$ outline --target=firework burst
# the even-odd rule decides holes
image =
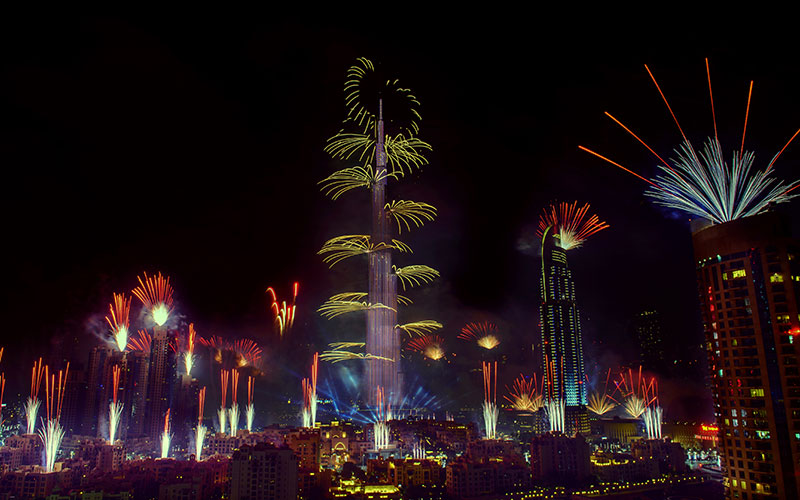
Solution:
[[[152,342],[152,336],[144,330],[138,330],[136,338],[130,338],[128,342],[128,349],[131,351],[138,351],[146,353],[150,353]]]
[[[263,352],[256,342],[248,339],[238,339],[232,345],[232,350],[237,354],[239,361],[239,367],[252,366],[257,368],[260,364]]]
[[[303,409],[302,414],[303,422],[303,426],[307,428],[315,428],[317,407],[317,381],[318,369],[319,353],[315,353],[311,365],[311,377],[302,379],[303,399]]]
[[[118,394],[121,369],[119,365],[115,365],[112,369],[112,400],[109,406],[109,437],[108,444],[113,445],[116,439],[116,435],[121,419],[123,408],[123,404],[118,401]]]
[[[608,369],[603,392],[595,392],[589,395],[587,409],[599,416],[601,416],[615,409],[619,403],[609,392],[609,383],[611,379],[611,369]],[[616,392],[616,389],[612,392]]]
[[[390,440],[390,433],[389,420],[391,420],[391,404],[385,399],[384,389],[381,387],[376,387],[376,412],[377,410],[376,420],[373,426],[374,447],[377,452],[388,447]]]
[[[496,403],[497,364],[495,361],[493,370],[491,363],[484,362],[482,365],[483,372],[484,392],[483,415],[484,419],[485,435],[486,439],[495,439],[496,435],[496,428],[499,416],[499,410]]]
[[[551,432],[563,433],[565,430],[565,402],[561,399],[552,399],[546,403],[546,407],[547,411],[549,424]]]
[[[149,276],[144,272],[144,279],[138,277],[140,286],[133,289],[132,293],[141,301],[143,305],[151,314],[154,322],[159,326],[163,326],[167,321],[172,310],[173,300],[172,298],[173,290],[169,282],[169,277],[165,277],[159,272],[157,276]]]
[[[232,405],[228,412],[229,418],[230,436],[235,438],[238,433],[239,419],[239,410],[237,398],[238,388],[239,373],[236,369],[231,369],[230,372],[232,401]]]
[[[130,309],[132,297],[126,299],[124,293],[117,294],[113,293],[113,303],[109,305],[109,314],[106,319],[111,330],[111,334],[119,351],[122,352],[126,349],[128,342],[128,336]]]
[[[27,428],[27,434],[34,434],[38,412],[41,403],[38,397],[40,387],[43,375],[46,367],[42,363],[42,358],[33,364],[31,379],[31,387],[30,396],[27,400],[24,406]]]
[[[64,391],[69,370],[69,363],[67,363],[66,368],[63,372],[59,370],[57,378],[55,374],[49,374],[49,369],[46,365],[44,369],[46,419],[43,419],[42,427],[38,432],[44,446],[44,461],[43,466],[46,472],[52,472],[65,432],[60,423],[60,417],[63,403]]]
[[[290,304],[285,301],[280,302],[274,289],[270,287],[265,291],[271,296],[271,302],[270,309],[273,314],[273,322],[276,330],[281,338],[293,327],[296,313],[296,301],[299,290],[299,283],[295,282],[292,287],[293,291],[292,300]]]
[[[220,407],[217,413],[219,421],[219,432],[224,434],[227,428],[227,411],[226,407],[227,401],[227,395],[229,372],[225,370],[220,370],[221,403]]]
[[[196,359],[194,352],[195,343],[196,337],[196,332],[194,328],[193,323],[190,323],[188,329],[187,339],[185,351],[183,353],[183,358],[187,376],[191,376],[191,372]]]
[[[577,200],[571,204],[563,202],[545,209],[540,216],[536,235],[542,238],[549,227],[559,235],[560,247],[566,250],[580,247],[586,239],[600,231],[609,227],[605,222],[600,221],[597,215],[586,216],[591,206],[587,203],[578,209]]]
[[[418,352],[427,358],[435,361],[443,358],[446,354],[443,346],[444,340],[437,335],[429,335],[431,334],[413,339],[407,343],[406,348],[412,351]]]
[[[195,461],[201,461],[201,456],[205,437],[208,429],[203,424],[203,418],[205,401],[206,389],[204,386],[199,392],[198,399],[198,421],[195,433]]]
[[[252,433],[253,429],[254,417],[255,413],[254,408],[254,384],[255,380],[252,376],[248,376],[247,384],[248,386],[248,402],[245,413],[246,415],[246,424],[248,432]]]
[[[422,320],[403,324],[396,325],[396,329],[402,331],[411,336],[423,336],[434,331],[435,330],[443,328],[442,323],[434,320]]]
[[[534,413],[544,406],[540,387],[538,387],[536,380],[536,374],[531,378],[527,378],[521,373],[514,382],[511,388],[507,388],[509,394],[503,397],[512,405],[513,410],[528,413]]]
[[[169,457],[172,436],[171,431],[170,417],[171,409],[168,409],[165,415],[164,424],[164,428],[163,432],[161,436],[161,458],[165,459]]]
[[[772,159],[763,170],[753,170],[754,153],[744,151],[744,145],[753,81],[750,85],[740,151],[733,151],[731,163],[725,161],[717,132],[716,120],[708,59],[706,59],[706,66],[712,115],[714,122],[714,137],[708,139],[702,152],[698,153],[686,136],[660,87],[649,68],[645,68],[656,87],[682,136],[683,142],[675,151],[676,157],[668,162],[659,155],[643,140],[608,112],[604,113],[646,148],[658,161],[659,176],[648,179],[585,147],[579,146],[583,150],[620,168],[647,182],[650,186],[644,194],[660,205],[679,210],[689,215],[704,218],[714,223],[722,223],[758,214],[768,210],[771,205],[787,202],[795,196],[790,193],[800,185],[798,180],[787,184],[772,177],[774,163],[800,132],[799,129]]]
[[[458,336],[459,339],[467,341],[474,342],[479,346],[485,349],[490,350],[498,346],[500,343],[497,326],[493,323],[487,321],[478,323],[474,322],[465,325]]]

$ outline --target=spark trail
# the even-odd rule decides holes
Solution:
[[[167,321],[172,310],[173,302],[172,294],[173,290],[169,282],[169,277],[165,277],[159,272],[157,276],[148,276],[145,271],[144,278],[138,277],[140,286],[133,289],[132,293],[141,301],[146,310],[150,312],[156,325],[163,326]]]
[[[201,461],[201,458],[204,440],[208,429],[204,426],[203,421],[204,408],[205,402],[206,388],[204,387],[199,391],[198,400],[198,421],[195,433],[195,461]]]
[[[494,370],[491,363],[483,362],[482,365],[483,372],[484,392],[483,414],[486,439],[495,439],[496,435],[496,428],[499,416],[499,410],[496,403],[497,364],[497,362],[494,363]],[[494,371],[494,377],[491,376]]]
[[[115,344],[120,352],[124,352],[128,344],[128,336],[130,309],[132,297],[126,299],[124,293],[117,294],[113,293],[113,303],[109,305],[109,315],[105,318],[111,330],[111,334]]]

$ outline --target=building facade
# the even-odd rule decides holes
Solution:
[[[565,431],[570,434],[577,432],[589,433],[588,415],[585,409],[587,398],[580,317],[576,301],[575,286],[571,271],[568,265],[566,249],[561,248],[559,234],[547,230],[542,239],[542,246],[540,292],[540,318],[542,338],[542,350],[545,394],[547,398],[562,400],[565,404]]]
[[[800,476],[796,472],[800,457],[800,370],[797,353],[798,317],[798,288],[800,284],[800,252],[796,241],[791,240],[787,221],[774,213],[767,213],[701,229],[692,234],[701,307],[721,451],[726,472],[726,490],[729,498],[746,499],[775,498],[797,498],[800,493]]]

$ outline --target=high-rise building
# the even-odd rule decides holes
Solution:
[[[128,422],[124,426],[125,433],[122,437],[142,437],[145,433],[145,416],[149,370],[149,354],[141,351],[132,351],[127,353],[127,365],[124,399],[124,415]]]
[[[293,500],[297,498],[297,459],[292,451],[287,448],[276,448],[265,443],[260,443],[254,446],[244,446],[232,454],[231,465],[230,498],[234,500],[243,499],[254,500],[258,499]]]
[[[587,401],[581,327],[572,274],[567,262],[567,251],[561,248],[559,234],[547,231],[542,239],[542,265],[540,285],[540,318],[542,337],[542,350],[545,394],[547,398],[565,401],[565,424],[567,433],[581,432],[586,434],[589,430],[588,416],[585,409]]]
[[[693,233],[693,242],[702,314],[721,452],[727,477],[727,497],[741,499],[771,498],[792,499],[800,495],[800,476],[796,472],[800,457],[800,368],[798,364],[798,288],[800,284],[800,247],[791,239],[787,220],[774,213],[766,213],[704,228]]]
[[[163,428],[165,415],[170,405],[170,397],[172,390],[174,377],[176,373],[174,365],[174,357],[170,356],[169,341],[169,335],[166,328],[156,326],[152,337],[149,364],[148,384],[147,391],[145,433],[152,438],[157,438],[163,432]]]
[[[655,310],[645,310],[636,315],[633,325],[634,334],[639,346],[639,360],[640,364],[648,369],[660,371],[665,367],[665,358],[664,343],[661,319],[659,312]]]
[[[106,360],[112,353],[111,349],[105,345],[93,347],[90,352],[86,378],[87,386],[85,405],[81,411],[83,416],[80,434],[92,436],[96,436],[98,432],[98,419],[102,405],[107,411],[107,406],[103,403],[104,385],[104,369],[106,365]]]

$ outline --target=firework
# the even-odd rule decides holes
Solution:
[[[254,409],[253,397],[254,395],[254,384],[255,380],[252,376],[248,376],[248,402],[245,413],[246,415],[246,422],[247,430],[251,433],[253,429],[254,417],[255,412]]]
[[[194,350],[196,337],[196,332],[194,328],[193,323],[190,323],[188,329],[186,349],[183,353],[183,358],[187,376],[191,376],[191,372],[196,358],[194,354]]]
[[[556,432],[563,433],[565,430],[565,402],[561,399],[552,399],[546,403],[547,412],[550,429],[551,432]]]
[[[657,406],[653,407],[647,407],[643,412],[642,416],[645,426],[647,439],[661,439],[662,408]]]
[[[230,375],[232,390],[231,392],[232,396],[232,405],[229,411],[229,416],[230,436],[235,438],[238,432],[239,418],[239,410],[237,398],[238,388],[239,372],[234,369],[230,369]]]
[[[590,207],[588,203],[579,208],[577,206],[577,200],[571,204],[563,202],[556,205],[552,205],[540,215],[537,236],[542,237],[549,227],[559,235],[560,247],[566,250],[580,247],[587,238],[610,226],[604,222],[600,221],[597,215],[586,217]]]
[[[108,443],[112,445],[114,444],[119,424],[122,416],[123,404],[118,401],[118,393],[121,370],[120,365],[115,365],[112,369],[112,400],[109,406],[109,438]]]
[[[438,271],[428,266],[422,265],[412,265],[399,268],[393,266],[393,270],[404,290],[408,287],[418,286],[424,284],[432,282],[436,278],[440,276]]]
[[[27,434],[33,434],[35,430],[37,416],[40,405],[40,401],[38,398],[39,391],[43,374],[44,374],[45,368],[42,363],[42,357],[36,362],[35,362],[32,369],[30,397],[27,400],[24,406],[27,426]]]
[[[534,374],[533,378],[527,378],[521,373],[514,382],[511,388],[507,388],[510,394],[503,397],[512,405],[514,410],[527,413],[532,413],[537,411],[543,407],[543,400],[541,392],[536,382],[536,375]]]
[[[636,419],[640,418],[644,413],[647,407],[643,399],[635,395],[631,395],[626,398],[623,403],[623,407],[626,412],[631,418]]]
[[[332,174],[318,183],[322,185],[321,189],[326,196],[331,196],[332,200],[337,200],[343,194],[353,189],[364,188],[370,189],[374,185],[390,177],[397,178],[394,174],[389,173],[384,170],[380,174],[376,174],[371,164],[364,167],[358,166],[342,169]]]
[[[227,399],[227,391],[229,375],[229,372],[225,370],[220,370],[221,403],[218,413],[219,425],[219,432],[224,434],[227,427],[227,411],[226,407]]]
[[[109,304],[109,316],[105,316],[111,330],[111,334],[118,349],[121,353],[126,349],[128,342],[128,335],[130,308],[132,297],[126,299],[124,293],[117,294],[113,293],[113,304]]]
[[[497,362],[494,363],[494,371],[492,368],[492,363],[482,362],[484,389],[484,393],[483,414],[486,439],[495,439],[496,435],[496,428],[499,416],[499,410],[496,403],[497,364]],[[492,370],[494,372],[494,377],[492,377]]]
[[[589,395],[587,409],[597,415],[601,416],[613,410],[616,406],[616,405],[607,394],[593,393]]]
[[[198,401],[198,422],[195,433],[195,460],[200,462],[205,436],[208,430],[203,424],[203,418],[206,390],[204,386],[199,392]]]
[[[650,186],[644,195],[654,199],[657,204],[679,210],[692,216],[704,218],[714,223],[722,223],[762,213],[772,205],[786,202],[795,196],[789,193],[800,185],[798,180],[787,184],[771,176],[773,164],[800,132],[796,132],[763,170],[753,170],[754,153],[743,151],[752,87],[751,83],[740,150],[733,152],[730,164],[725,161],[717,133],[709,66],[706,60],[711,108],[714,121],[714,137],[708,139],[703,150],[699,154],[685,135],[665,96],[649,68],[645,68],[656,87],[680,132],[684,142],[675,151],[676,157],[667,162],[643,140],[609,113],[604,113],[644,146],[658,161],[657,167],[659,172],[654,178],[648,179],[597,153],[582,146],[580,148],[646,181]]]
[[[257,367],[260,363],[263,351],[256,342],[248,339],[239,339],[234,342],[231,349],[239,356],[239,367],[243,367],[249,365]]]
[[[367,302],[347,301],[327,300],[317,311],[325,318],[330,319],[345,314],[353,312],[366,311],[380,309],[385,309],[395,311],[393,308],[379,303],[372,304]]]
[[[151,313],[154,322],[159,326],[163,326],[167,321],[172,310],[173,301],[172,296],[173,291],[169,281],[169,277],[165,277],[159,272],[157,276],[148,276],[144,272],[144,281],[141,277],[137,277],[141,286],[135,288],[132,292],[142,303],[145,308]]]
[[[490,322],[483,322],[479,323],[469,323],[462,328],[461,332],[457,338],[467,341],[474,341],[479,346],[485,349],[490,350],[498,346],[501,343],[497,336],[498,332],[496,325]]]
[[[274,289],[270,286],[266,291],[271,297],[272,301],[270,308],[274,316],[274,325],[276,330],[281,337],[292,328],[295,319],[296,311],[296,300],[299,290],[299,282],[293,283],[293,295],[291,303],[287,305],[286,301],[280,302]]]
[[[44,446],[44,461],[43,466],[46,472],[53,472],[56,458],[65,432],[60,423],[60,418],[63,401],[65,385],[69,370],[69,363],[67,363],[66,368],[63,372],[59,370],[57,379],[55,374],[50,375],[48,366],[44,368],[46,419],[43,419],[42,427],[38,432]]]
[[[309,428],[313,428],[316,422],[317,402],[317,381],[319,353],[315,353],[311,365],[311,377],[302,379],[303,397],[303,426]]]
[[[373,424],[374,444],[375,450],[379,451],[388,447],[390,440],[390,433],[389,420],[391,420],[391,408],[390,403],[386,400],[383,387],[378,387],[376,390],[377,413],[375,423]]]
[[[419,321],[396,325],[395,328],[404,332],[412,336],[423,336],[435,330],[443,328],[442,323],[432,320],[421,320]]]
[[[170,417],[171,409],[168,409],[165,415],[164,426],[164,430],[161,437],[161,458],[164,459],[168,458],[169,456],[172,434],[171,435]]]
[[[442,338],[436,335],[427,335],[413,339],[407,343],[406,348],[422,354],[427,358],[433,360],[440,360],[445,356],[445,352],[442,346],[444,341]]]
[[[396,221],[398,229],[398,234],[402,233],[402,228],[406,227],[407,230],[411,230],[411,224],[418,228],[423,226],[426,221],[433,221],[437,214],[437,209],[433,206],[427,203],[404,200],[394,200],[384,205],[384,210],[387,215]]]
[[[331,239],[324,243],[323,247],[318,251],[318,255],[324,255],[323,262],[332,267],[336,264],[348,258],[360,255],[364,255],[380,251],[392,249],[404,253],[412,253],[411,247],[396,239],[392,239],[390,243],[383,242],[373,243],[370,235],[343,235]]]
[[[365,360],[372,359],[393,362],[395,361],[391,358],[375,355],[368,353],[357,353],[345,350],[342,348],[329,351],[325,351],[320,354],[320,359],[327,362],[334,363],[351,360]],[[362,342],[361,345],[365,345]]]
[[[152,336],[144,330],[138,330],[136,338],[130,338],[128,342],[128,349],[131,351],[140,351],[145,353],[149,353],[151,349],[152,341]]]

